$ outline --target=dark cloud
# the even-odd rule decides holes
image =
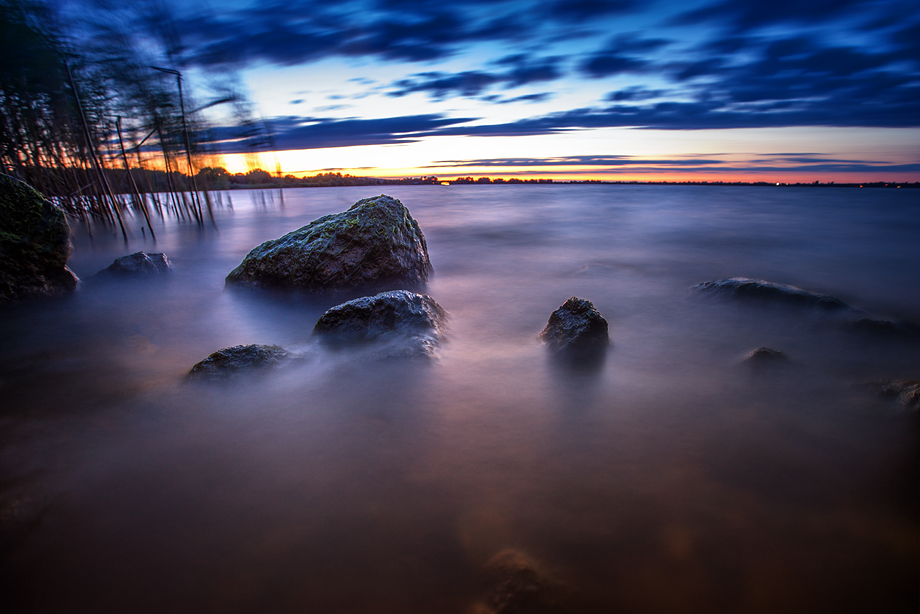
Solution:
[[[513,167],[517,168],[546,167],[566,169],[566,173],[572,174],[572,167],[593,167],[588,171],[582,171],[588,174],[604,170],[627,169],[631,172],[658,172],[680,169],[681,173],[716,171],[721,173],[758,172],[872,172],[918,172],[920,164],[890,164],[874,161],[846,160],[815,158],[792,158],[781,160],[748,161],[744,163],[732,162],[704,156],[692,156],[676,159],[651,159],[628,156],[585,156],[576,156],[540,158],[496,158],[449,160],[439,161],[425,168],[488,167]]]
[[[632,86],[609,93],[605,96],[605,100],[614,102],[635,101],[639,101],[660,98],[668,93],[666,90],[656,90],[650,89],[640,86]]]
[[[275,118],[267,122],[277,150],[408,143],[430,136],[513,136],[551,134],[586,128],[627,127],[694,130],[699,129],[826,125],[867,125],[861,122],[853,123],[844,111],[774,113],[765,117],[749,113],[733,113],[720,110],[716,104],[670,102],[643,106],[616,105],[600,109],[580,109],[501,124],[473,125],[474,118],[451,118],[438,114],[414,115],[375,119],[341,119],[289,117]],[[830,159],[810,154],[762,154],[759,161],[749,163],[764,171],[779,163],[776,169],[785,169],[792,165],[831,171],[885,170],[911,172],[920,165],[891,166],[879,161]],[[546,165],[548,160],[557,165],[629,166],[654,164],[690,168],[702,165],[727,165],[718,159],[689,157],[670,160],[640,160],[627,156],[572,156],[538,160],[540,165]],[[249,150],[235,129],[214,130],[214,138],[225,140],[219,153],[241,153]],[[444,161],[445,164],[489,166],[528,165],[527,159],[493,159],[469,161]],[[875,124],[896,127],[916,124],[913,114],[907,118],[881,112]]]
[[[580,63],[579,67],[582,72],[593,78],[600,78],[623,73],[636,73],[649,72],[655,69],[656,61],[643,55],[655,52],[671,43],[669,40],[657,38],[651,39],[638,36],[634,34],[616,36],[601,50],[591,55]]]
[[[557,166],[561,167],[576,166],[598,166],[605,167],[646,165],[679,166],[719,165],[725,163],[721,160],[708,158],[668,159],[643,159],[630,156],[569,156],[565,157],[537,158],[499,158],[437,161],[429,167],[433,168],[441,166],[460,167],[473,166],[484,167],[493,166],[498,167]]]
[[[915,20],[915,22],[907,25],[899,30],[893,33],[891,37],[891,42],[897,46],[893,54],[897,58],[911,63],[915,68],[920,66],[920,20]]]
[[[580,66],[581,71],[593,78],[600,78],[618,74],[629,73],[640,73],[650,71],[652,64],[646,61],[635,58],[614,53],[603,53],[596,54],[582,62]]]
[[[343,119],[307,118],[291,116],[275,118],[266,121],[268,131],[272,134],[274,149],[287,150],[406,143],[414,142],[421,134],[429,134],[446,126],[473,121],[467,118],[448,118],[438,114],[427,114],[375,119]],[[224,128],[213,131],[216,138],[225,140],[219,147],[219,153],[248,153],[251,149],[245,141],[239,139],[236,129]]]
[[[628,127],[671,130],[684,130],[816,126],[916,127],[919,122],[916,111],[920,102],[920,87],[913,86],[913,90],[865,109],[853,109],[846,105],[834,105],[832,101],[825,106],[804,104],[794,105],[784,103],[759,105],[757,112],[747,109],[736,109],[724,101],[662,102],[646,105],[617,104],[604,108],[584,108],[501,124],[444,127],[435,132],[441,135],[519,136],[559,133],[575,129],[614,127]]]
[[[449,95],[458,95],[470,97],[478,95],[491,86],[501,81],[501,78],[495,75],[478,71],[468,71],[454,74],[435,72],[422,73],[415,75],[413,79],[398,80],[394,85],[397,89],[387,94],[393,97],[401,97],[414,92],[427,92],[435,98],[443,98]]]
[[[550,18],[571,22],[586,21],[606,16],[626,13],[639,8],[642,4],[636,0],[559,0],[547,4],[544,9],[545,15]]]
[[[283,65],[294,65],[332,56],[370,56],[392,61],[425,62],[447,57],[455,53],[460,45],[483,41],[514,40],[528,37],[534,29],[534,22],[522,16],[519,2],[501,1],[489,3],[472,0],[451,3],[347,0],[331,3],[318,0],[300,0],[285,2],[277,1],[224,9],[220,14],[200,12],[189,16],[174,18],[178,32],[184,40],[187,51],[186,62],[201,64],[268,62]],[[504,6],[509,7],[504,15],[497,10]]]
[[[747,30],[777,24],[802,23],[820,23],[832,18],[841,16],[861,8],[874,8],[876,0],[774,0],[767,2],[760,0],[719,0],[708,5],[684,13],[674,20],[681,25],[692,25],[710,22],[724,22],[739,30]]]
[[[499,104],[506,104],[520,102],[530,103],[541,102],[548,100],[552,97],[552,93],[546,92],[538,93],[523,95],[512,98],[504,99],[500,99],[496,101]]]
[[[627,82],[595,106],[499,124],[468,126],[461,119],[420,127],[413,137],[431,134],[524,135],[599,127],[690,129],[823,125],[828,126],[917,127],[920,121],[920,24],[914,0],[773,0],[717,0],[683,14],[675,21],[693,34],[685,38],[676,30],[655,30],[653,12],[681,6],[674,0],[651,4],[630,0],[552,0],[542,3],[513,0],[458,0],[449,4],[433,0],[340,0],[334,3],[316,0],[271,1],[225,9],[220,13],[175,12],[175,29],[186,64],[260,63],[291,65],[337,56],[368,58],[368,74],[375,77],[373,61],[426,62],[443,59],[480,42],[519,43],[521,51],[459,72],[432,66],[377,90],[368,81],[366,94],[400,96],[419,91],[439,99],[462,95],[500,104],[548,100],[550,91],[515,97],[498,95],[501,90],[569,78],[616,79]],[[563,53],[562,45],[588,32],[616,31],[624,16],[651,19],[648,29],[614,35],[590,53],[540,57],[549,53]],[[330,122],[315,122],[293,134],[334,130]],[[368,136],[370,140],[409,138],[406,131]],[[342,130],[350,130],[349,120],[340,120]],[[551,39],[560,47],[539,46]]]
[[[471,97],[478,96],[491,87],[499,84],[506,88],[513,88],[536,82],[551,81],[560,78],[562,74],[558,66],[559,58],[554,57],[531,60],[522,55],[505,57],[494,64],[506,69],[502,72],[467,71],[453,74],[438,72],[419,73],[412,78],[400,80],[393,84],[397,89],[388,93],[389,96],[400,97],[415,92],[426,92],[438,99],[452,95]]]

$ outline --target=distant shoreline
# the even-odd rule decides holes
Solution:
[[[326,188],[419,185],[440,185],[446,187],[457,185],[656,185],[679,186],[789,187],[826,188],[901,188],[916,189],[920,188],[920,182],[898,182],[830,183],[744,182],[712,181],[604,181],[600,180],[568,181],[561,181],[549,179],[518,181],[455,181],[447,180],[437,183],[421,180],[404,179],[400,180],[387,179],[371,180],[366,183],[356,183],[349,185],[319,184],[294,186],[290,185],[262,184],[233,184],[228,188],[223,188],[230,191],[302,188]]]

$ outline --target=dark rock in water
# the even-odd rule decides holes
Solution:
[[[553,352],[563,355],[580,356],[587,358],[602,355],[609,342],[608,323],[589,301],[572,296],[559,308],[552,313],[547,324],[540,337]]]
[[[858,333],[864,333],[872,335],[896,338],[913,338],[920,337],[920,326],[910,322],[898,320],[890,320],[871,316],[867,316],[848,323],[851,329]]]
[[[390,342],[394,348],[393,355],[409,355],[430,356],[443,338],[443,329],[447,315],[445,310],[430,297],[403,290],[397,290],[352,300],[329,309],[319,318],[312,333],[329,345],[336,346],[355,344]]]
[[[96,275],[103,276],[128,277],[149,277],[171,272],[172,265],[164,253],[147,253],[142,251],[130,255],[117,258],[109,267],[101,271]]]
[[[691,288],[696,291],[741,298],[767,300],[794,305],[814,307],[829,310],[853,310],[851,306],[845,302],[833,296],[808,291],[789,285],[740,277],[723,280],[703,282]]]
[[[79,280],[65,265],[72,251],[71,232],[63,212],[28,185],[12,177],[0,173],[0,302],[35,297],[48,297],[65,295],[75,290]]]
[[[783,352],[763,346],[752,351],[746,356],[745,361],[751,364],[776,364],[788,362],[788,356]]]
[[[693,287],[693,291],[742,299],[767,301],[805,307],[813,307],[832,313],[841,327],[853,332],[906,340],[920,338],[920,325],[905,321],[887,319],[875,316],[853,306],[836,297],[804,290],[793,286],[746,278],[733,278],[724,280],[703,282]]]
[[[417,223],[398,199],[382,196],[360,200],[345,212],[322,217],[305,226],[278,239],[266,242],[252,250],[226,278],[228,284],[252,287],[274,287],[320,292],[362,289],[417,288],[425,284],[432,269],[424,236]]]
[[[915,412],[920,411],[920,380],[888,380],[882,379],[867,383],[868,388],[883,398],[896,399],[901,408],[906,411]]]
[[[219,350],[195,365],[188,374],[188,378],[192,380],[209,381],[227,380],[240,375],[262,371],[277,367],[293,359],[293,354],[276,345],[262,345],[252,344],[235,346]]]
[[[487,584],[484,597],[474,610],[477,614],[560,614],[578,611],[575,603],[574,594],[565,584],[555,579],[531,558],[516,550],[505,550],[495,555],[486,565],[486,578]]]

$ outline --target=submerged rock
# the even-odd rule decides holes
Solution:
[[[147,253],[143,251],[117,258],[109,267],[99,272],[96,276],[131,277],[149,277],[169,273],[172,267],[171,263],[164,253]]]
[[[776,364],[788,362],[788,357],[784,352],[763,346],[750,352],[745,358],[745,362],[752,364]]]
[[[518,551],[509,549],[500,552],[491,558],[486,566],[486,589],[483,599],[473,607],[474,614],[559,614],[577,611],[573,593],[565,584],[555,579],[530,557]]]
[[[245,374],[249,374],[274,368],[286,363],[294,358],[293,354],[276,345],[264,345],[252,344],[234,346],[216,351],[207,358],[194,365],[188,375],[188,379],[203,381],[216,381],[227,380]]]
[[[694,291],[746,300],[757,300],[803,307],[813,307],[831,314],[839,325],[849,331],[878,337],[898,338],[906,340],[914,340],[920,337],[920,325],[910,322],[879,317],[853,306],[838,298],[832,296],[805,290],[794,286],[753,279],[739,277],[724,280],[704,282],[690,288]]]
[[[552,313],[545,328],[539,336],[553,352],[562,355],[580,356],[586,358],[602,355],[609,342],[608,323],[589,301],[572,296],[559,308]]]
[[[920,380],[890,380],[882,379],[867,383],[868,388],[883,398],[896,399],[901,408],[906,411],[915,412],[920,411]]]
[[[71,231],[63,212],[30,186],[10,176],[0,174],[0,302],[35,297],[48,297],[65,295],[75,290],[79,280],[65,265],[72,251]]]
[[[430,356],[441,342],[447,315],[445,310],[429,296],[401,290],[380,293],[374,296],[358,298],[331,308],[321,316],[314,327],[313,334],[329,345],[340,346],[352,344],[389,343],[393,351],[390,355],[409,355]]]
[[[849,304],[835,297],[805,290],[794,286],[747,278],[740,277],[723,280],[703,282],[693,287],[692,290],[702,292],[740,298],[766,300],[794,305],[816,307],[828,310],[854,310]]]
[[[914,339],[920,336],[920,326],[911,322],[899,320],[893,320],[869,316],[865,316],[849,323],[851,330],[857,333],[862,333],[877,336],[893,338],[910,339]]]
[[[280,238],[266,242],[252,250],[226,278],[227,284],[253,287],[276,287],[318,292],[378,288],[416,288],[425,285],[432,269],[424,236],[419,226],[399,200],[383,195],[377,197],[360,200],[345,212],[324,216],[303,227]]]

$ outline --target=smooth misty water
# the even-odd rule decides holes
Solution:
[[[169,279],[85,285],[72,300],[2,307],[0,329],[2,591],[25,612],[470,612],[483,597],[484,566],[498,551],[518,549],[567,587],[578,612],[916,612],[918,593],[918,423],[855,384],[874,378],[920,378],[920,342],[856,335],[825,314],[807,310],[722,301],[688,292],[698,282],[735,276],[757,277],[833,294],[872,313],[920,322],[920,192],[903,190],[641,186],[403,186],[301,190],[232,193],[233,206],[217,210],[217,230],[168,221],[155,245],[138,232],[128,249],[111,230],[78,228],[71,268],[84,280],[119,256],[138,250],[167,252],[176,267]],[[310,343],[311,328],[328,302],[224,290],[224,277],[253,246],[383,191],[402,200],[422,226],[436,273],[426,291],[450,312],[449,340],[433,364],[365,362],[347,353],[327,354]],[[575,373],[549,360],[537,338],[552,310],[573,294],[590,300],[610,322],[612,344],[601,368]],[[219,348],[246,343],[272,343],[309,352],[307,362],[259,380],[228,386],[184,385],[188,368]],[[747,352],[763,344],[787,352],[789,367],[758,373],[739,363]]]

